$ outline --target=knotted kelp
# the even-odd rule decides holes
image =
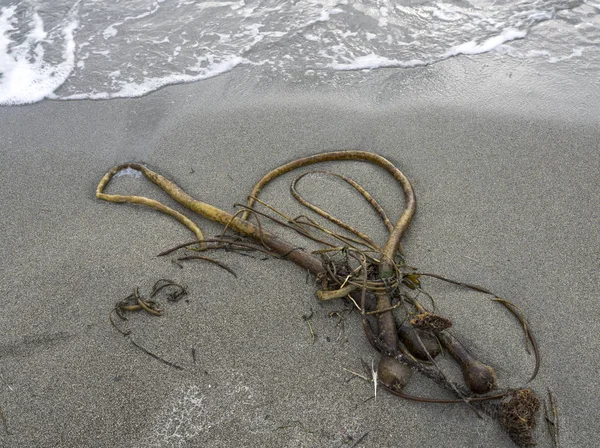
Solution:
[[[412,185],[402,171],[387,159],[377,154],[363,151],[339,151],[318,154],[294,160],[267,173],[252,189],[245,204],[236,204],[238,211],[230,213],[192,197],[177,184],[142,164],[128,163],[116,166],[107,172],[98,184],[96,196],[104,201],[145,205],[171,216],[188,228],[196,238],[192,241],[160,253],[164,256],[182,250],[189,252],[173,260],[206,260],[217,264],[235,275],[227,266],[213,259],[196,253],[223,250],[246,254],[254,252],[291,261],[313,274],[320,286],[316,294],[319,300],[345,299],[358,311],[366,337],[373,347],[381,354],[374,381],[393,394],[406,399],[434,403],[465,403],[479,416],[484,412],[495,416],[518,446],[528,446],[534,443],[532,434],[539,402],[530,388],[497,389],[497,374],[493,368],[476,359],[457,338],[449,332],[451,320],[436,313],[432,302],[431,310],[419,302],[418,297],[430,297],[420,281],[427,276],[492,296],[493,300],[507,308],[521,323],[528,343],[533,347],[536,363],[532,379],[536,376],[539,366],[539,356],[536,342],[519,307],[482,287],[445,278],[436,274],[421,272],[407,264],[400,244],[416,212],[416,198]],[[334,230],[305,215],[293,217],[264,202],[258,197],[265,186],[283,174],[314,164],[336,161],[361,161],[379,166],[396,180],[404,194],[399,206],[402,212],[394,225],[383,208],[364,187],[344,175],[320,170],[304,172],[291,182],[292,196],[304,206],[341,230]],[[384,244],[380,245],[372,238],[306,200],[298,193],[297,183],[310,173],[336,176],[358,192],[380,217],[389,234]],[[148,197],[107,194],[105,189],[115,174],[124,169],[137,170],[186,209],[223,225],[224,229],[220,237],[207,239],[199,227],[190,217]],[[411,396],[402,391],[414,372],[427,376],[457,396],[453,400]],[[137,292],[115,307],[118,316],[124,311],[143,310],[158,317],[163,311],[154,302],[141,299]],[[443,351],[442,346],[461,365],[465,385],[450,380],[434,359]],[[287,228],[319,245],[319,249],[309,251],[278,236],[270,230],[270,226]],[[401,306],[409,317],[401,321],[393,311]],[[521,413],[526,421],[519,425]]]

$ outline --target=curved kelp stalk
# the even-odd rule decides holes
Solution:
[[[479,414],[480,410],[497,415],[518,397],[529,397],[530,391],[523,389],[496,390],[496,372],[473,357],[461,343],[446,330],[452,325],[449,320],[426,309],[416,300],[420,293],[432,298],[422,289],[420,277],[434,277],[490,294],[487,290],[432,274],[423,274],[405,264],[401,243],[416,211],[416,198],[409,180],[393,163],[378,154],[355,150],[323,153],[295,160],[270,171],[252,189],[246,205],[235,205],[240,209],[233,214],[193,198],[175,183],[141,164],[127,163],[114,167],[103,176],[96,190],[97,198],[110,202],[139,204],[148,206],[175,218],[195,235],[196,240],[176,247],[159,255],[165,255],[184,248],[198,251],[219,250],[233,250],[242,254],[256,251],[291,261],[313,274],[322,285],[317,295],[320,300],[349,299],[360,312],[365,335],[373,347],[381,353],[376,379],[385,389],[400,397],[424,402],[447,403],[464,402]],[[304,172],[291,183],[292,196],[301,204],[353,236],[328,229],[307,216],[290,217],[258,199],[260,192],[271,181],[284,174],[302,167],[330,161],[363,161],[382,167],[398,182],[403,192],[402,211],[397,222],[393,224],[377,201],[359,184],[345,176],[320,170]],[[389,232],[388,240],[381,246],[364,233],[352,227],[306,200],[298,193],[297,184],[305,176],[317,173],[336,176],[351,186],[374,208]],[[129,196],[105,193],[105,189],[115,174],[127,168],[138,171],[187,209],[223,225],[225,229],[220,238],[206,239],[198,226],[188,217],[155,200],[139,196]],[[433,380],[456,395],[457,399],[440,399],[411,396],[402,392],[414,370]],[[279,226],[288,228],[321,245],[322,249],[310,252],[266,231],[260,219],[268,219]],[[434,358],[440,353],[442,345],[461,365],[468,388],[450,381],[439,367]],[[116,312],[143,310],[154,315],[163,314],[158,305],[134,295],[116,305]],[[536,359],[535,376],[539,366],[539,356],[536,344],[519,307],[494,295],[494,299],[506,307],[520,322],[534,349]],[[520,446],[526,446],[534,441],[530,434],[536,419],[518,427],[505,425],[512,439]],[[205,256],[187,255],[174,260],[203,260],[212,262],[234,274],[227,266]],[[409,321],[397,322],[392,311],[402,305],[409,313]],[[533,415],[537,409],[535,399],[529,398],[521,403]],[[278,216],[254,209],[258,203]],[[228,229],[243,237],[227,235]],[[499,418],[502,423],[511,420]]]

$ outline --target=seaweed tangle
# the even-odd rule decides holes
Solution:
[[[115,166],[104,175],[97,186],[96,197],[109,202],[145,205],[171,216],[189,229],[195,236],[194,241],[179,245],[158,255],[164,256],[182,250],[188,252],[172,260],[179,265],[183,260],[202,260],[215,263],[235,276],[234,272],[221,262],[197,253],[218,250],[232,251],[244,255],[256,253],[292,261],[312,274],[320,285],[317,295],[319,300],[346,299],[359,311],[366,338],[381,355],[377,369],[373,369],[373,377],[382,388],[401,398],[430,403],[465,403],[480,417],[482,412],[495,417],[518,446],[529,446],[535,444],[533,436],[540,401],[529,388],[498,389],[496,373],[493,368],[476,359],[461,342],[448,331],[452,324],[449,318],[436,314],[433,299],[422,287],[421,278],[430,277],[492,296],[492,300],[507,308],[521,324],[528,344],[532,347],[535,357],[535,369],[529,381],[534,379],[539,369],[540,359],[536,341],[520,308],[482,287],[449,279],[436,274],[420,272],[406,264],[401,241],[416,211],[416,198],[411,183],[393,163],[378,154],[354,150],[323,153],[295,160],[270,171],[251,190],[246,205],[236,204],[238,211],[232,214],[191,196],[175,183],[141,164],[129,163]],[[397,181],[403,192],[402,211],[396,223],[392,223],[379,203],[360,185],[346,176],[321,170],[304,172],[291,183],[291,194],[304,206],[342,229],[343,233],[327,228],[305,215],[291,217],[259,199],[260,192],[272,180],[293,170],[322,162],[347,160],[368,162],[384,169]],[[379,245],[373,239],[304,199],[298,192],[297,183],[310,173],[336,176],[354,188],[379,215],[390,235],[384,245]],[[104,193],[114,174],[129,168],[139,172],[188,210],[223,225],[225,229],[219,238],[207,239],[195,222],[183,214],[151,198]],[[402,392],[414,371],[431,379],[455,395],[454,400],[412,396]],[[122,319],[125,311],[144,311],[157,317],[164,313],[157,303],[141,298],[137,291],[117,304],[113,311]],[[310,252],[279,237],[265,229],[264,220],[294,231],[322,247]],[[441,346],[461,365],[465,386],[449,380],[434,359],[441,351]],[[409,314],[409,321],[397,322],[392,311],[403,306]],[[431,299],[433,307],[430,311],[417,300],[421,295]],[[176,292],[171,300],[176,300],[182,292]],[[257,211],[256,204],[260,205],[267,211]]]

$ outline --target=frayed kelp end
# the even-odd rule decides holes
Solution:
[[[449,319],[434,313],[429,312],[425,311],[416,315],[410,320],[410,324],[415,328],[423,330],[430,331],[434,333],[438,333],[447,329],[451,327],[452,323]]]
[[[536,425],[536,415],[540,407],[540,402],[531,389],[519,389],[512,391],[503,398],[499,405],[498,419],[502,425],[507,431],[511,439],[520,447],[526,447],[536,445],[533,435],[533,430]]]

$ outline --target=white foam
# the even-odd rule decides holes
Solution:
[[[575,58],[581,57],[583,54],[583,49],[581,48],[574,48],[571,54],[565,56],[559,57],[554,56],[549,58],[549,63],[554,63],[566,61]]]
[[[599,11],[600,11],[600,4],[591,2],[589,1],[585,1],[586,4],[590,6],[591,6]]]
[[[455,10],[454,6],[442,3],[438,3],[432,13],[432,16],[444,21],[451,22],[460,20],[464,16],[460,12]]]
[[[598,0],[584,0],[584,11],[577,12],[566,0],[509,0],[498,2],[484,0],[485,5],[468,6],[437,0],[422,0],[403,5],[387,0],[363,0],[356,2],[335,0],[259,1],[210,1],[122,0],[118,2],[81,2],[81,29],[77,30],[78,50],[74,54],[75,13],[62,20],[47,12],[46,4],[70,0],[38,0],[40,14],[25,4],[26,0],[18,0],[15,6],[0,8],[0,104],[30,103],[44,98],[67,99],[104,99],[143,95],[170,84],[193,82],[226,73],[239,65],[256,66],[258,75],[275,73],[287,78],[308,70],[318,79],[327,75],[320,70],[369,70],[388,67],[407,68],[430,65],[458,55],[475,55],[492,51],[511,57],[536,59],[550,63],[571,60],[575,63],[584,54],[588,59],[597,54],[592,46],[600,40],[595,21],[584,30],[573,25],[587,19]],[[582,37],[565,45],[561,38],[541,40],[546,32],[552,37],[566,28],[573,35]],[[550,22],[528,35],[532,27],[546,21]],[[533,50],[548,51],[544,54],[527,54]],[[508,45],[518,39],[525,41]]]
[[[66,81],[75,66],[75,49],[74,32],[78,25],[75,15],[76,11],[76,5],[65,20],[62,33],[64,39],[62,56],[63,60],[55,65],[44,61],[44,45],[47,34],[44,29],[43,21],[38,14],[34,13],[29,24],[30,28],[23,42],[17,45],[9,39],[9,32],[16,29],[18,19],[15,14],[16,6],[0,9],[0,66],[0,105],[26,104],[39,101],[47,97]]]
[[[530,58],[543,58],[547,60],[551,64],[562,62],[570,60],[574,58],[582,57],[584,51],[583,48],[574,48],[570,54],[562,56],[553,56],[550,51],[546,50],[531,50],[524,54],[517,54],[518,57],[529,59]]]
[[[497,35],[489,38],[480,43],[473,40],[453,47],[442,56],[444,59],[462,54],[467,55],[473,55],[488,52],[507,42],[525,38],[528,32],[512,28],[507,28]]]
[[[102,34],[103,34],[104,39],[108,39],[117,35],[118,31],[115,27],[116,26],[122,24],[120,23],[115,23],[117,24],[112,24],[104,30]]]
[[[378,68],[395,67],[409,68],[427,65],[427,62],[415,59],[414,60],[402,61],[391,59],[373,54],[357,57],[345,63],[334,63],[328,64],[328,67],[337,70],[369,70]]]
[[[237,56],[224,57],[220,62],[214,62],[214,58],[211,54],[202,60],[199,60],[197,66],[187,68],[191,71],[197,71],[199,75],[177,74],[161,77],[156,77],[144,79],[140,82],[131,81],[127,82],[114,80],[120,90],[113,92],[94,92],[82,94],[75,94],[63,97],[61,99],[107,99],[116,98],[139,97],[145,95],[162,87],[174,84],[188,83],[217,76],[231,70],[238,65],[249,62],[245,59]],[[203,62],[208,62],[206,66],[202,66]]]

